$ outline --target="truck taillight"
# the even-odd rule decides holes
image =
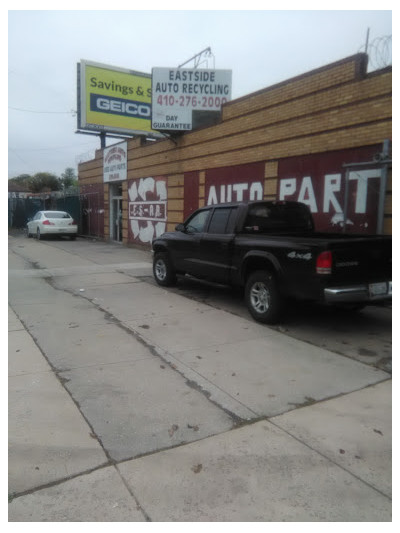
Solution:
[[[332,270],[332,252],[328,251],[327,251],[320,253],[317,258],[316,265],[316,270],[317,274],[331,274]]]

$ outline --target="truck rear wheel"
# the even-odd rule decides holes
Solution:
[[[164,286],[171,286],[175,284],[177,279],[176,274],[174,270],[171,262],[167,253],[163,252],[157,252],[154,257],[153,266],[153,274],[156,281],[159,285]]]
[[[280,295],[274,275],[267,271],[260,271],[252,272],[247,281],[245,288],[245,298],[248,309],[253,318],[259,322],[272,324],[278,321],[282,314],[284,305],[282,296]]]

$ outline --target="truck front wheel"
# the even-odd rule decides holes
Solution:
[[[270,272],[260,270],[252,273],[247,280],[245,288],[245,298],[248,309],[253,318],[259,322],[272,324],[278,321],[282,314],[283,310],[283,299],[279,292],[275,278]]]
[[[154,257],[153,266],[153,271],[154,277],[157,283],[162,286],[171,286],[175,284],[177,280],[176,275],[171,262],[169,258],[167,253],[163,252],[157,252]]]

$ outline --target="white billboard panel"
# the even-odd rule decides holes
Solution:
[[[165,67],[152,68],[152,130],[169,130],[180,131],[191,130],[193,126],[193,112],[219,112],[222,105],[231,99],[232,70],[166,68]]]

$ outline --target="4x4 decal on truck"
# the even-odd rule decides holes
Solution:
[[[286,256],[292,259],[300,259],[307,260],[307,261],[312,259],[312,255],[311,253],[307,253],[303,254],[293,251],[289,253]]]

